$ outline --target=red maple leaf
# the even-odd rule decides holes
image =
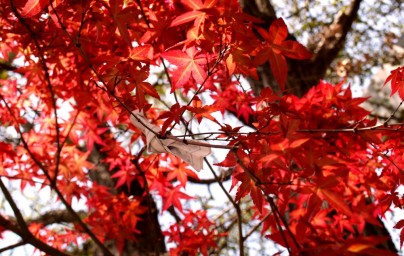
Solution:
[[[201,0],[182,0],[181,2],[192,10],[176,17],[171,23],[171,26],[177,26],[188,22],[193,21],[196,28],[199,29],[199,28],[206,18],[207,14],[206,12],[208,9],[212,9],[212,7],[215,7],[218,1],[219,0],[205,0],[203,4]]]
[[[128,46],[131,46],[132,38],[131,40],[130,35],[128,29],[128,23],[134,15],[137,15],[137,10],[134,6],[126,7],[123,1],[121,0],[114,0],[110,1],[110,6],[111,14],[115,24],[117,27],[120,34],[125,42]]]
[[[49,5],[50,1],[46,0],[28,0],[21,11],[21,16],[26,18],[30,18],[38,14],[48,5]],[[52,5],[54,9],[55,8],[63,1],[59,0],[55,0],[57,1],[52,1]],[[18,6],[18,2],[16,5]]]
[[[204,82],[207,76],[205,69],[201,65],[205,65],[207,61],[204,55],[200,54],[195,47],[191,47],[184,52],[177,50],[173,50],[163,53],[161,56],[177,67],[177,69],[172,73],[173,85],[170,92],[174,92],[175,89],[187,83],[191,77],[198,83],[201,84]]]
[[[404,243],[404,219],[401,220],[392,228],[399,229],[401,229],[400,236],[400,251]]]
[[[398,93],[401,99],[404,100],[404,66],[400,67],[399,67],[391,71],[390,75],[387,78],[384,84],[385,85],[389,82],[391,82],[391,87],[392,89],[391,96],[397,92],[398,90]]]
[[[150,44],[146,44],[144,45],[138,46],[132,49],[131,50],[129,57],[134,60],[142,61],[149,60],[153,59],[153,48]]]
[[[267,61],[269,61],[271,69],[276,80],[282,88],[283,90],[287,79],[288,68],[285,56],[290,58],[297,59],[307,59],[311,57],[311,53],[302,45],[296,41],[290,40],[286,40],[288,34],[288,30],[286,25],[283,20],[284,19],[279,18],[272,23],[268,31],[265,30],[259,27],[256,28],[258,32],[266,42],[266,44],[259,52],[256,57],[254,61],[257,65],[261,65]]]
[[[170,111],[166,111],[161,114],[158,118],[158,119],[162,119],[167,118],[164,122],[162,128],[162,132],[164,135],[167,129],[172,123],[173,121],[176,125],[177,124],[180,122],[182,115],[184,107],[182,107],[177,103],[172,106],[171,105]]]
[[[164,211],[168,209],[171,205],[178,209],[181,213],[183,211],[182,206],[180,199],[192,199],[194,198],[190,196],[180,191],[180,190],[182,186],[180,185],[178,185],[172,189],[167,190],[163,197],[163,207],[162,211]]]
[[[111,174],[111,178],[117,178],[118,180],[116,183],[115,187],[118,188],[123,185],[126,184],[127,188],[130,189],[130,185],[135,178],[136,177],[136,173],[134,168],[122,168],[112,175]]]
[[[202,120],[202,118],[206,118],[214,122],[217,120],[210,114],[212,113],[216,111],[217,111],[215,106],[209,105],[207,105],[203,106],[203,104],[199,97],[195,97],[195,98],[192,103],[192,106],[186,106],[186,109],[195,114],[195,116],[194,116],[198,121],[199,124]]]
[[[248,174],[244,172],[240,173],[239,173],[234,176],[233,180],[232,189],[236,181],[237,182],[241,182],[240,186],[238,187],[235,199],[237,201],[249,194],[253,200],[254,204],[261,213],[262,211],[263,201],[263,197],[261,189],[257,186]]]
[[[140,108],[144,107],[147,103],[145,96],[148,95],[149,95],[157,99],[160,99],[159,95],[155,87],[153,87],[150,83],[146,82],[141,82],[136,84],[136,98]]]
[[[188,180],[188,176],[192,177],[194,179],[199,180],[198,176],[195,172],[190,169],[188,164],[182,161],[176,157],[171,155],[170,154],[170,159],[173,168],[168,168],[166,169],[168,173],[167,178],[170,181],[176,179],[180,182],[181,186],[185,188],[186,185]]]

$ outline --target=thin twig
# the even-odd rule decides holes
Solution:
[[[213,168],[209,161],[208,162],[206,158],[204,158],[204,160],[207,165],[217,181],[220,187],[233,206],[236,210],[237,215],[238,233],[239,238],[240,256],[244,256],[244,240],[242,226],[242,219],[241,210],[239,204],[237,204],[230,194],[229,194],[221,181],[213,169]]]
[[[392,119],[400,107],[402,105],[404,101],[401,101],[399,104],[388,118],[383,124],[385,126],[387,126],[388,122]]]
[[[403,174],[404,174],[404,170],[397,165],[388,155],[387,153],[381,152],[378,148],[374,143],[370,141],[366,138],[359,134],[359,136],[372,146],[377,152],[382,157],[388,160],[393,166],[397,168],[397,170]]]
[[[287,240],[286,236],[283,231],[282,226],[279,220],[279,216],[275,213],[276,206],[273,201],[269,201],[270,207],[272,211],[274,214],[274,218],[277,225],[280,233],[285,243],[286,248],[288,251],[290,255],[291,253],[291,248],[289,244],[288,239]]]
[[[389,124],[386,128],[386,124],[381,124],[367,127],[355,128],[341,128],[327,129],[329,128],[321,129],[298,129],[297,132],[308,133],[321,133],[325,132],[342,133],[356,133],[368,131],[380,130],[395,131],[395,132],[400,131],[401,128],[404,127],[404,123],[397,123],[393,124]],[[394,126],[398,126],[398,128],[389,128],[392,127],[396,127]]]
[[[1,248],[0,249],[0,253],[10,250],[12,250],[13,249],[24,245],[28,243],[24,241],[19,241],[21,242],[18,242],[14,244]]]
[[[269,219],[269,216],[273,213],[271,212],[268,213],[261,219],[259,223],[252,228],[247,234],[245,234],[244,238],[245,240],[250,236],[261,226],[263,222],[265,222],[268,217]]]

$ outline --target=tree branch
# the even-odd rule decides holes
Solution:
[[[12,222],[13,221],[8,220],[1,215],[0,216],[0,226],[4,227],[6,229],[11,231],[16,234],[22,238],[22,242],[31,244],[33,246],[49,255],[58,256],[67,256],[69,255],[56,249],[51,246],[50,246],[33,236],[30,232],[26,233],[25,231],[20,229],[17,224]]]
[[[6,62],[0,61],[0,70],[14,71],[16,68],[17,67],[13,66],[10,64]]]
[[[10,250],[14,249],[15,248],[22,246],[26,244],[27,243],[23,241],[19,241],[21,242],[18,242],[14,244],[1,248],[0,249],[0,253]]]
[[[73,223],[77,222],[75,218],[69,211],[65,210],[53,210],[42,214],[37,218],[31,219],[26,221],[28,225],[32,223],[40,223],[46,226],[49,225],[57,223]],[[76,213],[80,216],[85,216],[87,212],[83,211],[80,211]]]
[[[37,223],[41,224],[45,226],[58,223],[77,223],[76,219],[74,217],[69,211],[65,210],[52,210],[41,214],[36,218],[29,219],[25,220],[26,225],[28,226],[32,224],[33,223]],[[85,216],[88,214],[84,211],[80,211],[76,213],[80,216]],[[7,219],[11,221],[19,223],[17,221],[14,217],[8,216],[7,215]]]
[[[276,13],[274,9],[269,0],[239,0],[240,4],[243,9],[244,12],[261,19],[264,23],[259,25],[263,27],[268,28],[273,21],[277,18]]]
[[[229,171],[223,172],[216,178],[206,179],[196,179],[190,176],[188,176],[188,181],[189,181],[196,184],[209,185],[214,183],[228,181],[230,178],[233,172],[230,169]]]
[[[29,231],[27,224],[24,219],[20,211],[10,193],[6,187],[0,177],[0,188],[3,193],[13,212],[16,218],[17,222],[19,226],[26,235],[31,234]]]
[[[287,83],[287,87],[295,94],[299,96],[303,95],[313,86],[319,83],[320,79],[324,78],[327,70],[338,54],[344,47],[346,38],[348,34],[352,29],[353,23],[357,17],[362,0],[353,0],[350,5],[345,10],[341,10],[336,16],[333,21],[328,27],[324,27],[322,33],[322,39],[312,50],[314,54],[312,59],[303,61],[299,60],[289,60],[289,75]]]

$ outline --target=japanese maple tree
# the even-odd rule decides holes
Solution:
[[[168,251],[171,255],[214,255],[230,232],[224,226],[237,223],[238,252],[243,255],[248,238],[257,231],[270,242],[283,246],[291,255],[395,255],[381,246],[388,238],[365,232],[366,225],[382,226],[380,219],[393,208],[404,208],[404,197],[397,192],[404,180],[403,123],[393,121],[399,105],[387,120],[380,122],[360,105],[368,98],[353,98],[350,86],[343,81],[337,84],[321,81],[301,97],[291,94],[288,82],[288,61],[310,60],[314,54],[289,36],[287,26],[282,18],[275,19],[266,30],[261,25],[263,21],[244,12],[236,0],[127,0],[93,1],[3,0],[0,9],[0,58],[13,68],[0,81],[0,125],[16,134],[11,138],[0,137],[0,188],[13,214],[0,212],[0,236],[11,232],[22,238],[20,244],[29,244],[48,255],[69,255],[89,244],[102,255],[146,253],[162,254],[166,250],[165,241],[170,244]],[[185,202],[197,200],[187,192],[190,183],[207,184],[218,183],[232,210],[220,209],[224,212],[235,211],[235,218],[224,219],[213,215],[218,212],[208,207],[196,208]],[[19,189],[39,192],[47,188],[52,192],[51,201],[61,208],[32,217],[23,215],[22,206],[6,184],[19,181]],[[262,64],[270,69],[280,89],[263,88],[258,94],[247,88],[241,78],[258,79],[257,68]],[[195,173],[193,159],[184,157],[188,148],[213,148],[213,153],[203,159],[204,169]],[[392,89],[404,100],[403,66],[392,72],[386,82],[391,82]],[[157,216],[168,211],[176,220],[162,231]],[[400,247],[404,241],[404,218],[394,225],[400,232]],[[226,150],[225,156],[218,160],[215,149]],[[247,231],[245,222],[258,223]],[[85,203],[84,210],[77,207],[77,202]],[[234,125],[238,117],[245,125]],[[222,184],[230,179],[230,190]],[[251,202],[251,208],[243,207],[246,202]],[[69,223],[54,227],[54,223]],[[207,173],[214,176],[205,180]]]

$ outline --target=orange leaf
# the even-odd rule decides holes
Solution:
[[[178,26],[179,25],[192,21],[196,19],[202,15],[204,15],[204,13],[199,11],[190,11],[192,12],[188,12],[177,17],[171,22],[170,27]]]
[[[278,158],[279,156],[276,154],[269,154],[264,156],[259,160],[264,163],[269,163]]]
[[[142,46],[138,46],[132,49],[130,54],[129,56],[131,59],[140,61],[149,60],[153,59],[153,47],[150,45],[144,45]]]
[[[374,236],[371,236],[367,237],[363,237],[355,238],[347,240],[347,251],[355,253],[364,252],[366,252],[363,254],[370,255],[380,255],[378,254],[368,254],[369,252],[367,249],[371,248],[386,241],[388,239],[385,237]],[[388,252],[386,252],[387,254],[388,256]]]
[[[302,139],[297,139],[292,141],[289,146],[289,147],[293,149],[296,148],[300,146],[309,140],[311,138],[300,138]]]
[[[30,18],[36,15],[42,11],[49,3],[49,1],[47,0],[28,0],[27,2],[22,9],[21,14],[22,17],[26,18]],[[52,1],[53,8],[57,6],[62,2],[59,0],[57,1]]]
[[[205,19],[207,14],[203,11],[214,7],[215,7],[218,0],[207,0],[202,4],[202,0],[183,0],[182,2],[188,7],[193,10],[176,17],[171,23],[170,27],[176,26],[195,20],[195,27],[199,28],[202,23]]]
[[[28,0],[21,12],[21,16],[26,17],[24,18],[29,18],[34,16],[41,12],[41,10],[50,2],[46,0]]]

